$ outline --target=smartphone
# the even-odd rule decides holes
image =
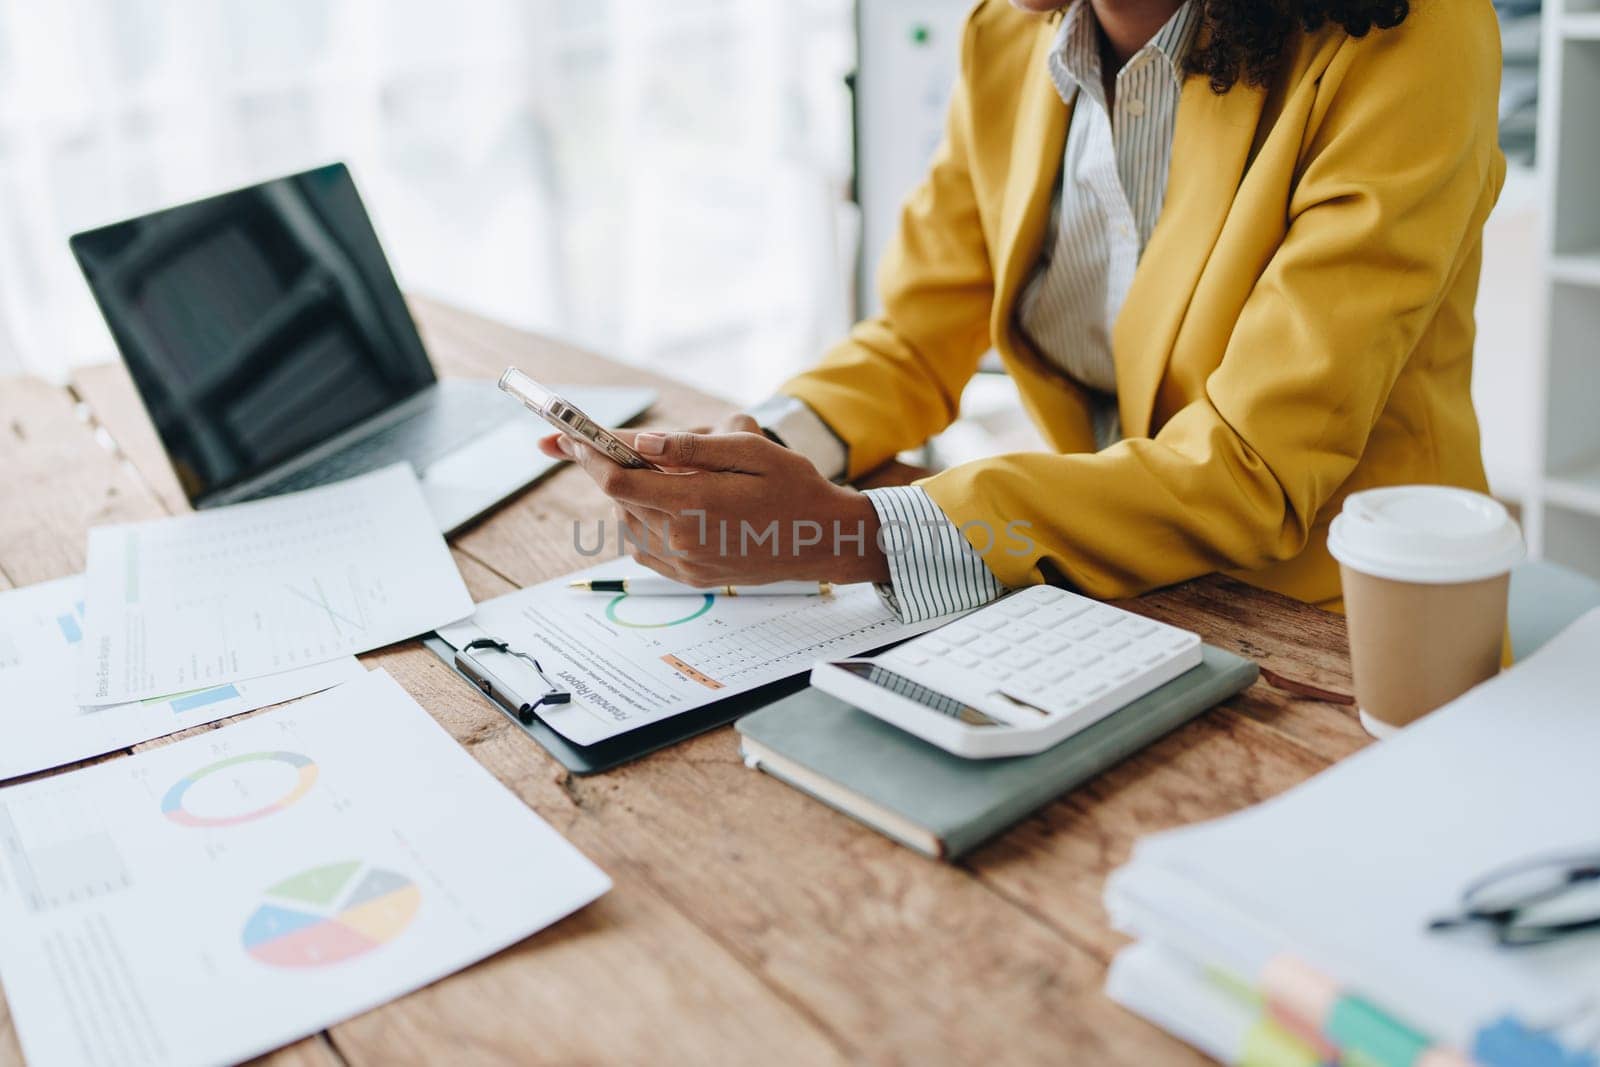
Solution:
[[[508,368],[499,379],[498,387],[564,434],[594,447],[620,466],[627,468],[663,471],[660,467],[645,458],[564,398],[544,387],[516,368]]]

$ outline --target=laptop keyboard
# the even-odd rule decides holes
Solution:
[[[414,415],[390,425],[334,453],[255,490],[242,499],[254,499],[320,486],[373,471],[403,460],[411,462],[420,475],[427,467],[507,419],[518,416],[519,411],[493,390],[443,388],[435,390],[432,401]]]

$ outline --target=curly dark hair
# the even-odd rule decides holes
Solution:
[[[1374,28],[1387,29],[1398,25],[1410,14],[1410,0],[1200,0],[1203,30],[1185,65],[1189,74],[1206,77],[1213,91],[1224,94],[1240,80],[1259,87],[1268,84],[1276,73],[1295,30],[1314,31],[1331,22],[1353,37],[1363,37]]]

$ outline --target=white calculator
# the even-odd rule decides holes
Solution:
[[[961,619],[872,658],[817,663],[810,674],[812,685],[954,754],[969,758],[991,758],[1035,753],[1051,747],[1201,663],[1200,636],[1051,586],[1033,586],[1012,594]]]

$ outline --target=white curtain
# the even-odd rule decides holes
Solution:
[[[113,348],[65,244],[76,230],[335,159],[348,160],[402,285],[683,377],[737,399],[753,399],[812,357],[846,324],[852,236],[843,200],[849,167],[849,109],[843,80],[852,56],[850,0],[52,0],[0,0],[0,368],[63,377],[74,364],[112,358]]]

